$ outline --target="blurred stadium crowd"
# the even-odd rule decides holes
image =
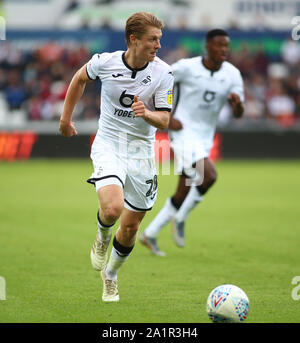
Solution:
[[[0,111],[6,111],[22,110],[26,115],[26,119],[35,121],[58,120],[62,111],[63,101],[70,81],[75,71],[89,60],[91,53],[88,47],[82,45],[68,44],[60,45],[56,42],[49,42],[33,50],[22,50],[12,43],[7,41],[1,42],[0,57]],[[263,50],[253,52],[244,45],[240,50],[232,52],[229,59],[241,72],[244,80],[246,100],[244,122],[256,122],[264,120],[278,122],[281,126],[288,127],[294,126],[300,120],[300,46],[298,42],[287,39],[282,46],[280,59],[279,63],[274,64]],[[85,94],[78,105],[74,114],[74,120],[95,120],[99,115],[100,100],[99,96],[100,84],[92,83],[87,86]],[[168,63],[172,63],[181,58],[190,56],[189,52],[182,48],[172,50],[163,50],[161,57]],[[221,120],[225,123],[231,116],[224,110]]]

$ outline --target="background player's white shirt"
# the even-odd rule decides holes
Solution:
[[[222,108],[227,100],[227,96],[231,93],[235,93],[239,95],[243,103],[244,95],[243,81],[239,70],[227,61],[223,62],[219,70],[213,72],[204,66],[202,56],[186,59],[182,59],[172,65],[176,87],[176,91],[174,109],[174,117],[182,122],[184,129],[191,130],[194,136],[198,137],[202,142],[206,151],[211,148],[219,114]],[[171,137],[176,135],[176,131],[171,131]]]
[[[98,78],[102,81],[101,98],[101,111],[96,139],[104,139],[115,145],[120,155],[127,155],[130,151],[130,144],[132,149],[131,155],[137,153],[137,158],[148,158],[154,156],[154,145],[156,128],[148,123],[142,118],[135,118],[131,107],[134,95],[137,95],[139,100],[143,101],[147,109],[152,110],[162,110],[171,111],[172,105],[172,92],[174,79],[170,66],[157,57],[143,68],[139,69],[132,69],[126,62],[124,57],[125,51],[118,51],[111,53],[95,54],[87,64],[87,73],[89,77],[94,80]]]

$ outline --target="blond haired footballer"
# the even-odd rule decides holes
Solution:
[[[111,302],[119,301],[117,282],[117,274],[120,268],[130,255],[134,246],[139,226],[147,211],[151,209],[156,200],[157,192],[157,181],[154,157],[154,146],[156,129],[166,129],[169,123],[172,101],[170,96],[173,86],[173,75],[170,67],[155,55],[161,46],[160,41],[162,34],[163,23],[151,13],[139,12],[129,17],[126,23],[125,33],[127,45],[127,50],[93,55],[90,61],[76,72],[69,86],[65,101],[59,129],[62,135],[69,137],[77,134],[72,118],[72,113],[76,104],[82,95],[87,83],[100,78],[102,83],[101,98],[101,112],[97,133],[91,149],[91,157],[95,171],[87,181],[95,186],[99,202],[99,209],[97,214],[98,224],[98,232],[90,254],[92,266],[100,272],[103,282],[103,290],[102,301]],[[121,223],[113,239],[112,248],[109,260],[107,251],[112,235],[112,228],[119,218]]]

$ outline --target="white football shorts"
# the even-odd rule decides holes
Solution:
[[[149,211],[153,206],[157,197],[157,178],[156,167],[154,158],[147,158],[145,159],[125,157],[120,156],[113,148],[113,144],[110,143],[101,139],[97,139],[97,144],[92,144],[91,157],[94,167],[94,171],[87,182],[95,185],[97,191],[103,186],[115,184],[120,186],[123,188],[124,198],[124,207],[132,211],[138,212]]]
[[[199,171],[199,166],[196,170],[196,163],[200,163],[199,164],[201,170],[203,163],[204,159],[208,157],[210,153],[211,146],[205,145],[204,143],[194,131],[186,129],[176,131],[169,131],[170,145],[174,152],[176,161],[177,168],[176,169],[178,174],[185,173],[188,177],[192,179],[196,179],[203,178],[203,174],[202,177],[196,172]]]

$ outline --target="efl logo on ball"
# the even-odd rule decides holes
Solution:
[[[219,286],[212,290],[208,297],[206,307],[209,318],[214,322],[222,322],[224,323],[228,322],[232,323],[237,322],[241,322],[245,321],[248,316],[250,307],[249,304],[249,300],[245,292],[240,288],[234,285],[228,284],[223,285]]]

